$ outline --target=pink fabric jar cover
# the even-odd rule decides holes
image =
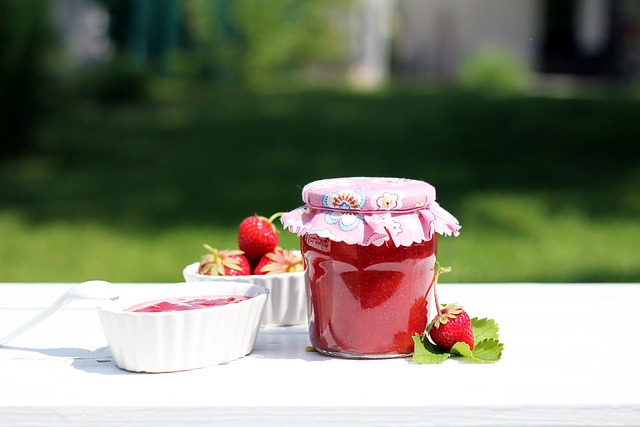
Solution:
[[[372,245],[378,246],[391,239],[396,246],[410,246],[411,244],[431,239],[434,233],[457,236],[461,227],[457,219],[439,205],[435,200],[435,187],[425,182],[417,180],[398,178],[353,177],[320,180],[309,183],[302,189],[302,198],[305,205],[282,215],[281,220],[285,228],[299,236],[309,233],[349,244]]]

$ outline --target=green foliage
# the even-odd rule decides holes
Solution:
[[[499,328],[494,319],[482,318],[472,318],[472,322],[474,334],[474,346],[483,341],[487,339],[499,339]]]
[[[301,186],[316,179],[349,175],[400,176],[425,180],[436,186],[438,202],[461,221],[461,236],[439,238],[438,261],[453,270],[440,278],[447,282],[640,282],[640,217],[639,127],[637,122],[638,100],[624,97],[593,99],[496,98],[429,89],[369,94],[334,91],[279,92],[259,93],[201,86],[185,86],[142,103],[111,108],[67,106],[58,108],[38,131],[38,152],[0,167],[0,281],[75,281],[91,277],[115,281],[179,281],[183,267],[202,256],[202,243],[229,249],[235,244],[234,233],[243,217],[256,213],[266,215],[299,207]],[[283,231],[284,247],[299,245],[295,235]]]
[[[487,49],[479,52],[473,55],[461,66],[458,78],[460,85],[464,88],[495,95],[505,95],[522,94],[528,89],[529,83],[529,72],[523,63],[515,57],[501,50],[495,49]]]
[[[48,9],[49,2],[45,0],[1,0],[0,6],[0,161],[30,150],[32,143],[32,130],[42,115],[44,104],[42,89],[45,84],[45,66],[47,50],[51,48]]]
[[[175,75],[191,78],[210,78],[219,83],[229,83],[253,86],[262,86],[303,80],[306,67],[314,63],[335,61],[343,50],[344,41],[338,29],[331,26],[330,13],[347,2],[343,0],[272,0],[268,1],[246,0],[216,0],[212,1],[186,0],[182,3],[183,23],[186,35],[182,50],[169,55],[169,68]]]
[[[282,0],[265,2],[258,0],[236,0],[234,9],[236,20],[244,41],[242,64],[242,74],[245,81],[253,85],[261,85],[295,79],[295,74],[314,61],[328,60],[338,54],[336,47],[340,46],[339,36],[335,28],[331,28],[331,22],[329,12],[342,2],[319,0],[306,0],[302,1]]]
[[[150,79],[143,64],[128,57],[120,56],[114,58],[103,64],[86,68],[76,72],[77,80],[72,86],[79,98],[86,98],[103,105],[111,105],[143,101],[148,99],[150,92]]]
[[[430,342],[426,334],[419,335],[418,333],[413,336],[414,346],[413,362],[420,364],[439,364],[450,358],[451,354]]]
[[[461,342],[456,343],[451,349],[452,355],[460,356],[464,359],[478,363],[494,363],[500,360],[504,346],[505,345],[494,339],[487,339],[480,341],[472,351],[467,343]]]
[[[159,0],[151,2],[129,2],[122,0],[100,0],[110,13],[111,19],[110,35],[119,56],[133,58],[145,65],[154,77],[165,76],[185,80],[207,80],[222,85],[262,87],[303,81],[310,65],[331,64],[340,60],[345,51],[346,39],[342,29],[336,25],[330,14],[339,15],[351,0]]]

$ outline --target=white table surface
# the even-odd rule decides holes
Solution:
[[[309,344],[306,326],[261,329],[252,355],[230,363],[186,372],[157,374],[129,373],[114,366],[93,302],[74,302],[0,349],[0,426],[194,425],[243,426],[413,426],[424,425],[451,426],[640,426],[640,284],[443,284],[439,286],[440,302],[461,302],[472,317],[491,317],[499,323],[504,352],[500,362],[486,365],[449,360],[440,365],[417,365],[410,358],[379,360],[344,360],[304,351]],[[5,284],[0,284],[0,337],[60,296],[71,284]],[[122,287],[154,286],[150,284],[117,284]]]

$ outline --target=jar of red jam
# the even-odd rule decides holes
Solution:
[[[310,342],[317,350],[328,355],[352,358],[384,358],[410,356],[413,351],[413,336],[424,332],[427,323],[429,305],[433,311],[432,293],[438,234],[458,235],[460,227],[457,220],[435,202],[435,188],[424,181],[395,178],[352,177],[315,181],[305,186],[302,192],[303,206],[282,215],[282,222],[288,230],[299,235],[306,268],[306,282],[308,305]]]

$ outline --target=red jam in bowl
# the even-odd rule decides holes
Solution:
[[[427,321],[427,304],[430,294],[438,238],[398,247],[389,241],[379,246],[371,245],[365,246],[335,241],[315,235],[308,234],[301,237],[301,247],[307,266],[308,305],[310,313],[309,331],[311,343],[318,350],[327,354],[346,357],[389,357],[410,355],[413,351],[413,334],[424,332]]]
[[[251,297],[238,295],[233,295],[229,296],[193,297],[183,297],[143,303],[131,307],[125,310],[129,312],[143,312],[147,313],[166,312],[191,310],[231,304],[240,302],[248,299]]]

